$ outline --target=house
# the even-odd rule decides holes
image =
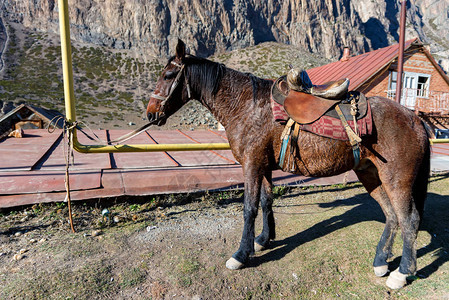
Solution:
[[[12,131],[20,128],[27,129],[39,129],[46,128],[52,120],[56,117],[65,117],[57,111],[47,109],[25,104],[21,104],[4,115],[5,116],[0,117],[0,140],[8,135]],[[63,128],[63,118],[56,121],[55,128]]]
[[[426,118],[437,127],[448,128],[449,120],[449,78],[434,59],[427,48],[417,37],[405,42],[404,48],[403,83],[401,104],[405,106]],[[369,96],[382,96],[395,100],[399,45],[394,45],[356,56],[350,56],[349,49],[345,47],[345,53],[339,61],[326,65],[311,69],[307,71],[314,84],[322,84],[328,81],[344,78],[350,78],[349,89],[362,92]]]

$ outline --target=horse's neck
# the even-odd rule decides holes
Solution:
[[[252,104],[253,106],[253,88],[252,81],[249,75],[231,69],[227,69],[226,73],[221,82],[220,87],[215,95],[210,98],[202,98],[201,102],[209,109],[216,119],[219,122],[226,128],[236,122],[241,122],[243,115],[250,113]]]

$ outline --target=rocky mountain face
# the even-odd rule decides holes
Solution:
[[[338,59],[344,46],[350,46],[352,53],[361,53],[386,46],[398,40],[399,14],[400,6],[397,0],[376,1],[368,0],[313,0],[168,0],[70,0],[69,4],[72,36],[75,40],[120,49],[130,49],[150,55],[165,56],[172,53],[178,37],[182,38],[190,48],[190,52],[203,56],[207,56],[229,50],[238,49],[268,41],[275,41],[290,44],[311,52],[318,53],[327,58]],[[408,5],[407,38],[418,36],[425,42],[431,43],[434,50],[444,59],[449,53],[449,26],[447,26],[449,15],[449,0],[409,0]],[[58,32],[58,9],[56,0],[3,0],[2,16],[10,22],[17,22],[36,30]]]

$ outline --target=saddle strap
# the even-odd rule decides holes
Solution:
[[[291,128],[294,124],[295,122],[291,119],[289,119],[282,133],[281,138],[281,149],[279,155],[279,160],[278,165],[282,168],[280,169],[284,170],[284,167],[285,155],[290,137]]]
[[[352,147],[354,159],[354,169],[357,167],[360,161],[360,150],[359,143],[362,141],[360,137],[352,130],[339,106],[340,105],[335,105],[335,109],[344,127],[349,139],[350,143]]]
[[[281,149],[279,155],[279,160],[278,164],[283,171],[288,172],[294,172],[296,168],[295,158],[298,153],[298,144],[297,146],[299,131],[300,133],[300,124],[299,124],[290,118],[287,123],[285,127],[281,136]],[[290,143],[290,150],[287,154],[287,148]]]

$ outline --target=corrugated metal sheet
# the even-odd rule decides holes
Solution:
[[[399,49],[399,45],[397,44],[383,48],[360,55],[351,57],[346,61],[337,61],[333,63],[315,68],[307,70],[309,76],[313,83],[319,85],[327,82],[344,78],[349,78],[350,80],[349,90],[355,90],[382,69],[398,57]],[[408,49],[412,44],[418,40],[417,38],[406,41],[405,45],[405,49]]]
[[[126,195],[148,195],[226,189],[243,186],[243,175],[241,166],[237,164],[230,150],[221,151],[165,152],[90,154],[74,153],[75,165],[70,167],[71,198],[77,200],[111,197]],[[21,139],[9,138],[0,143],[0,153],[3,154],[0,160],[0,207],[9,207],[43,202],[64,201],[65,197],[64,172],[65,168],[64,147],[60,130],[51,135],[45,130],[25,130],[26,136]],[[133,138],[130,143],[195,143],[227,142],[225,132],[212,130],[184,131],[177,130],[163,131],[148,131]],[[273,175],[273,181],[278,184],[329,184],[342,182],[344,175],[336,177],[320,179],[292,175],[277,170]],[[94,131],[103,140],[110,140],[123,135],[126,131],[114,130]],[[85,136],[79,134],[80,143],[93,144]],[[353,173],[349,180],[357,180]]]

